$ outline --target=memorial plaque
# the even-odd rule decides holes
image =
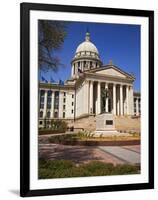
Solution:
[[[106,120],[106,125],[113,125],[113,120]]]
[[[113,114],[109,113],[104,113],[102,114],[101,114],[97,116],[96,117],[96,127],[95,136],[106,135],[106,136],[109,135],[115,135],[119,133],[116,131],[115,124],[115,120]]]

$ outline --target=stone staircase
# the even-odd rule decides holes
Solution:
[[[117,131],[121,133],[140,133],[140,117],[136,117],[134,118],[130,116],[116,116],[115,119],[115,126]],[[83,130],[91,131],[95,131],[96,129],[96,117],[94,116],[87,116],[89,117],[84,117],[75,121],[73,125],[76,131]]]
[[[135,133],[140,133],[140,117],[123,116],[122,116],[116,116],[115,119],[115,124],[117,131],[122,132],[133,133],[137,132]]]
[[[74,123],[74,127],[76,130],[79,129],[77,130],[81,129],[81,130],[83,129],[89,131],[95,131],[96,127],[96,120],[95,116],[87,116],[89,117],[80,118],[82,119],[77,119]]]

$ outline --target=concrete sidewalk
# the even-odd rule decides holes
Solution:
[[[131,164],[139,164],[140,162],[140,153],[136,152],[126,148],[118,146],[99,146],[98,148],[107,153],[111,154],[111,156],[114,156],[119,159],[126,163]]]

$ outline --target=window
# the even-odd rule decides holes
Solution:
[[[74,102],[72,102],[72,107],[74,104]]]
[[[72,115],[73,114],[73,110],[71,110]]]
[[[52,96],[52,91],[50,89],[48,92],[48,97]]]
[[[63,112],[63,118],[65,118],[65,112]]]
[[[54,114],[54,118],[58,118],[58,112],[55,112]]]
[[[74,98],[74,95],[72,93],[72,98]]]
[[[45,95],[45,91],[43,90],[40,91],[40,96],[44,96]]]
[[[55,102],[54,108],[57,109],[59,108],[59,102]]]
[[[64,98],[66,96],[66,92],[64,92]]]
[[[59,96],[59,91],[55,91],[55,96]]]
[[[41,121],[38,123],[41,125],[44,123]]]
[[[59,91],[55,91],[55,99],[59,99]]]
[[[64,104],[66,101],[65,97],[63,100]]]
[[[41,103],[40,106],[41,109],[44,109],[44,103]]]
[[[43,116],[43,111],[40,111],[40,118],[44,117]]]
[[[50,125],[50,121],[45,122],[48,124],[46,125]]]
[[[52,91],[50,89],[47,94],[47,108],[50,109],[51,109],[51,105],[52,97]]]
[[[47,101],[47,103],[51,103],[51,97],[48,96]]]
[[[54,96],[54,109],[58,109],[59,107],[59,91],[55,91]]]
[[[51,103],[47,104],[47,109],[51,109],[51,104],[49,104]]]
[[[41,96],[40,100],[42,104],[43,102],[44,104],[44,96]]]
[[[44,106],[44,98],[45,92],[46,91],[42,90],[40,92],[40,108],[42,108],[43,110]]]
[[[65,105],[63,105],[63,109],[65,109]]]
[[[50,118],[50,114],[51,114],[49,110],[47,113],[47,118]]]

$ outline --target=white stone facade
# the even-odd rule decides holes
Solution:
[[[141,111],[140,106],[140,93],[134,93],[133,88],[133,84],[135,79],[132,75],[125,72],[116,66],[111,62],[106,65],[102,65],[102,61],[100,60],[99,53],[97,49],[94,44],[90,40],[90,34],[87,32],[86,37],[84,42],[80,44],[76,51],[75,55],[71,62],[72,68],[71,76],[69,80],[65,81],[64,85],[55,84],[51,83],[39,83],[39,121],[42,126],[42,119],[58,119],[73,120],[87,116],[93,115],[95,116],[101,113],[112,113],[115,117],[115,115],[122,116],[126,115],[129,116],[135,115],[139,116]]]

